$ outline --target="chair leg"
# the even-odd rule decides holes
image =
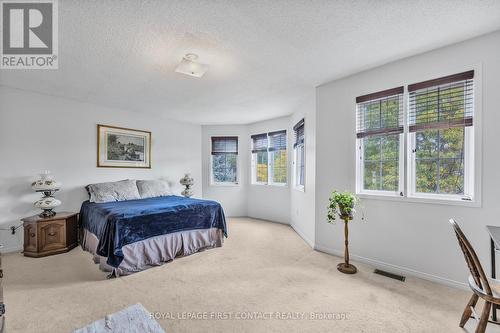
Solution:
[[[464,310],[459,326],[463,328],[467,322],[470,318],[472,313],[472,307],[473,309],[476,305],[479,297],[475,294],[473,294],[470,299]]]
[[[492,303],[488,302],[485,302],[482,312],[480,320],[475,332],[476,333],[484,333],[488,322],[490,311]]]

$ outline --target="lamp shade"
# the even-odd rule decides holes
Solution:
[[[40,178],[34,182],[32,184],[32,189],[36,191],[52,191],[59,190],[61,186],[61,184],[55,181],[50,171],[45,171],[41,173],[40,174]]]
[[[188,172],[184,177],[180,179],[180,184],[186,186],[190,186],[194,184],[194,180]]]
[[[43,210],[48,210],[52,209],[61,205],[61,201],[52,197],[44,197],[34,203],[34,206]]]

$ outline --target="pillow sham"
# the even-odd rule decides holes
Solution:
[[[136,184],[141,198],[148,198],[166,196],[173,194],[167,181],[163,180],[137,180]]]
[[[90,194],[90,202],[101,203],[117,201],[121,201],[139,199],[141,198],[136,184],[136,180],[123,180],[121,181],[100,183],[88,185],[88,190]]]

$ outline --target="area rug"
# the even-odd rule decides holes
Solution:
[[[103,319],[101,319],[87,326],[74,331],[73,333],[166,333],[157,322],[151,317],[149,312],[139,303],[138,303],[120,311],[109,315],[108,315]]]

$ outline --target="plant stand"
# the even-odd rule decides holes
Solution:
[[[345,240],[344,263],[337,264],[337,269],[341,272],[347,274],[354,274],[357,272],[357,268],[353,265],[349,263],[349,259],[348,238],[348,221],[352,220],[352,216],[348,215],[341,215],[340,218],[345,221],[344,222],[345,224],[344,228]]]

